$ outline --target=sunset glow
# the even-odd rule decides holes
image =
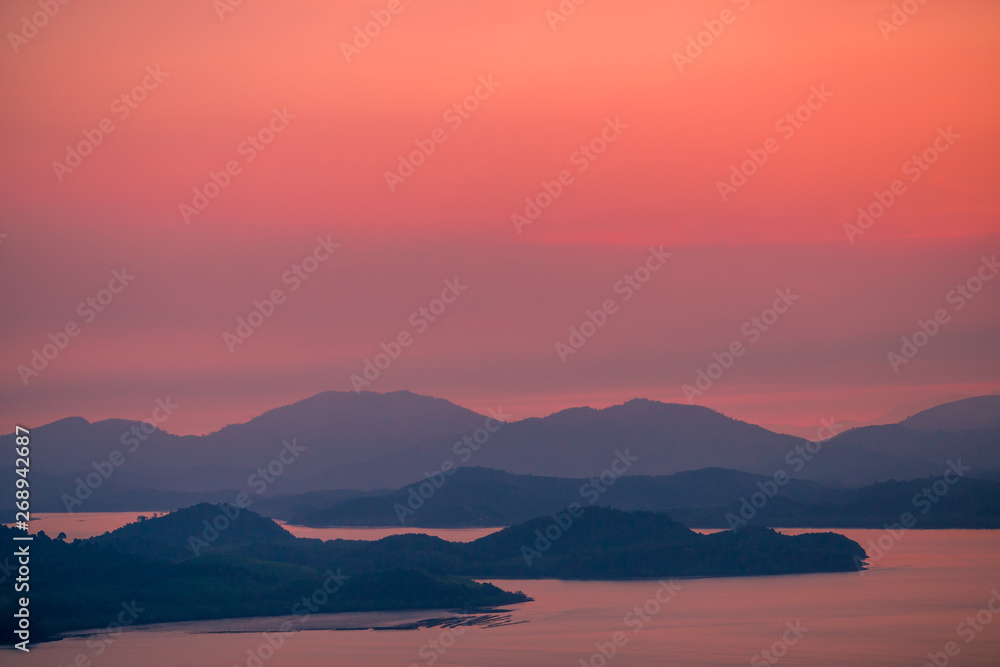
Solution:
[[[787,288],[800,297],[696,402],[754,422],[812,424],[826,416],[873,420],[897,407],[1000,390],[996,337],[1000,281],[986,282],[960,310],[947,296],[1000,249],[996,155],[1000,149],[996,32],[1000,6],[987,0],[928,2],[898,25],[890,2],[585,2],[564,16],[555,0],[399,2],[110,2],[65,4],[32,35],[21,20],[39,10],[35,2],[8,2],[0,10],[9,43],[3,56],[2,266],[4,289],[4,376],[0,391],[6,414],[37,425],[68,415],[141,418],[165,395],[184,406],[167,430],[201,434],[323,390],[352,390],[350,378],[404,330],[414,334],[413,344],[366,389],[434,394],[475,409],[507,405],[522,419],[581,404],[604,406],[639,397],[685,402],[683,389],[735,340],[749,341],[740,328]],[[276,288],[288,298],[253,335],[230,351],[223,338]],[[414,333],[407,318],[438,295],[449,278],[469,287],[424,333]],[[609,297],[619,308],[586,344],[563,361],[556,348]],[[951,318],[911,362],[894,367],[889,356],[942,307]],[[673,255],[627,302],[614,285],[642,263],[651,245]],[[77,309],[123,268],[136,278],[90,322]],[[319,237],[340,247],[294,290],[282,276],[312,253]],[[72,320],[80,333],[35,375],[20,372]]]

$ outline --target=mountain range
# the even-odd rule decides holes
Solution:
[[[634,460],[628,475],[662,476],[709,468],[722,468],[770,477],[780,472],[794,479],[844,487],[857,487],[890,480],[913,480],[942,474],[949,461],[961,460],[972,476],[995,477],[1000,469],[1000,396],[983,396],[940,405],[895,423],[843,430],[831,425],[829,439],[819,442],[773,432],[704,407],[639,399],[603,409],[571,408],[546,417],[504,422],[502,414],[482,415],[442,399],[401,392],[326,392],[203,436],[180,436],[133,421],[111,419],[92,423],[75,416],[31,429],[32,496],[34,511],[74,511],[170,509],[200,501],[230,501],[241,492],[260,500],[278,495],[337,492],[339,500],[352,500],[395,489],[455,467],[481,467],[523,475],[576,479],[597,477],[625,453]],[[13,433],[0,437],[7,458],[3,467],[13,466]]]
[[[686,526],[705,528],[736,528],[751,524],[772,527],[833,527],[878,528],[898,522],[902,513],[907,511],[919,517],[917,524],[923,528],[1000,528],[1000,481],[964,477],[967,471],[924,479],[882,482],[859,488],[833,488],[812,481],[770,477],[720,468],[710,468],[664,476],[627,475],[604,484],[599,477],[588,480],[517,475],[491,469],[470,467],[458,469],[437,488],[425,480],[388,493],[375,493],[346,499],[321,493],[264,498],[255,508],[266,516],[305,526],[405,526],[429,528],[454,528],[510,525],[555,512],[573,502],[630,511],[665,512]]]

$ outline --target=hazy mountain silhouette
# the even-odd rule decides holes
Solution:
[[[281,475],[268,485],[268,492],[352,488],[386,488],[392,485],[378,483],[378,474],[356,479],[351,466],[396,453],[425,439],[449,434],[471,432],[483,424],[485,417],[441,399],[404,392],[380,393],[327,392],[268,412],[244,424],[229,426],[206,436],[177,436],[158,429],[144,434],[142,423],[115,419],[92,423],[76,416],[32,429],[32,471],[45,476],[36,499],[51,505],[52,496],[74,491],[76,477],[95,472],[94,463],[107,461],[111,452],[118,449],[126,461],[100,484],[104,493],[141,489],[189,492],[215,492],[228,489],[248,491],[248,477],[280,456],[284,442],[293,440],[309,454],[304,463],[286,465]],[[0,441],[13,453],[13,434],[0,437]],[[4,466],[13,465],[12,456],[2,461]]]
[[[463,527],[513,525],[540,515],[552,514],[572,502],[605,506],[621,510],[665,512],[691,527],[733,527],[726,517],[740,517],[748,524],[775,527],[853,527],[878,528],[898,521],[901,512],[921,513],[920,528],[1000,528],[1000,481],[968,478],[949,485],[946,495],[916,507],[912,500],[939,477],[903,482],[884,482],[856,489],[835,489],[809,481],[789,479],[779,486],[769,477],[717,468],[683,472],[668,476],[624,476],[598,495],[589,480],[517,475],[485,468],[461,468],[426,500],[419,495],[421,481],[389,493],[327,504],[322,497],[287,498],[274,515],[295,524],[317,526],[376,526]]]
[[[163,509],[201,500],[233,500],[239,491],[272,495],[348,489],[364,491],[399,488],[446,465],[487,467],[519,474],[569,478],[596,477],[626,451],[636,460],[627,473],[660,476],[691,470],[718,467],[771,476],[780,469],[795,477],[833,484],[858,486],[891,479],[914,479],[940,474],[947,461],[959,457],[977,473],[988,477],[1000,469],[1000,430],[997,426],[998,396],[967,399],[920,412],[899,424],[851,429],[823,443],[820,452],[799,466],[794,464],[807,441],[733,419],[704,407],[638,399],[604,409],[576,408],[503,425],[445,400],[404,392],[326,392],[203,436],[177,436],[158,429],[144,434],[141,423],[114,419],[91,423],[77,416],[32,429],[33,508],[37,511],[64,510],[65,495],[87,495],[87,484],[117,449],[124,459],[78,509]],[[265,484],[253,476],[275,462],[292,441],[301,451]],[[0,437],[7,459],[1,462],[5,468],[13,464],[13,434]],[[0,509],[12,502],[3,498]]]
[[[671,515],[686,525],[707,528],[729,528],[746,524],[773,527],[836,528],[883,528],[887,525],[897,525],[905,512],[915,517],[914,528],[969,528],[992,529],[1000,528],[1000,481],[970,478],[960,480],[957,484],[941,486],[941,477],[915,480],[882,482],[861,488],[833,491],[823,502],[809,502],[779,494],[760,509],[750,507],[743,500],[718,507],[680,507],[671,509]],[[936,481],[939,488],[948,488],[944,496],[924,496],[925,490],[933,490]]]
[[[952,430],[929,430],[912,428],[902,424],[854,428],[828,442],[818,456],[803,469],[801,476],[827,482],[859,481],[870,483],[892,479],[903,480],[942,474],[949,461],[961,460],[963,464],[972,468],[970,476],[988,475],[992,471],[1000,470],[1000,429]],[[921,412],[917,423],[929,423],[933,416],[920,418]]]
[[[626,510],[666,511],[679,507],[720,507],[756,493],[770,478],[743,472],[718,468],[688,471],[668,476],[623,476],[609,486],[591,486],[589,480],[519,475],[489,468],[459,468],[426,500],[417,492],[424,480],[389,493],[325,504],[321,497],[302,498],[296,507],[293,496],[271,515],[285,519],[293,524],[319,526],[392,526],[449,527],[497,526],[510,525],[555,512],[575,501],[584,506],[595,504]],[[836,496],[838,492],[812,482],[789,479],[780,489],[785,496],[807,502],[819,502]]]
[[[913,429],[935,431],[1000,430],[1000,396],[994,395],[970,398],[943,404],[918,413],[901,421],[900,425]]]
[[[936,401],[932,400],[924,400],[902,404],[896,406],[884,414],[871,420],[861,421],[846,419],[835,420],[845,429],[898,423],[920,412],[933,408],[946,402],[959,401],[969,396],[961,394],[949,394]],[[822,424],[815,424],[806,426],[787,424],[772,424],[766,423],[760,425],[777,433],[792,435],[811,440],[821,439],[825,436],[816,434],[822,429]]]
[[[544,418],[527,419],[506,425],[469,457],[468,463],[523,474],[586,478],[599,474],[615,460],[616,452],[628,449],[638,460],[630,472],[660,475],[715,466],[769,474],[799,439],[770,432],[760,427],[733,419],[705,407],[662,403],[636,398],[624,404],[603,409],[577,408],[561,411]],[[446,457],[463,463],[461,456],[456,457],[452,442],[428,443],[407,452],[411,456],[418,452],[439,459]]]
[[[799,438],[815,441],[824,439],[828,435],[821,424],[815,424],[806,426],[790,424],[781,424],[765,423],[760,425],[770,431],[781,434],[790,435]],[[872,425],[872,423],[853,420],[838,419],[837,424],[843,429],[849,429]],[[876,420],[876,423],[883,423],[883,422]]]

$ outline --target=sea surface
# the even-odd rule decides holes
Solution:
[[[1000,531],[912,530],[893,536],[882,530],[837,530],[867,547],[874,558],[869,572],[659,581],[594,582],[543,580],[490,580],[506,589],[524,591],[535,600],[473,615],[441,610],[347,614],[313,614],[300,632],[278,633],[283,618],[211,621],[136,627],[119,634],[92,634],[34,646],[29,654],[0,651],[0,664],[67,666],[84,657],[97,667],[217,667],[435,665],[541,666],[730,665],[874,666],[879,665],[1000,665]],[[76,537],[99,534],[135,519],[136,513],[42,515],[32,529]],[[378,539],[391,528],[309,529],[308,537]],[[473,539],[494,529],[427,532],[460,534],[452,539]],[[815,530],[781,530],[790,534]],[[881,540],[881,551],[869,546]]]
[[[31,532],[43,531],[50,537],[56,537],[63,531],[69,540],[92,537],[114,530],[137,520],[139,516],[153,517],[154,511],[141,512],[75,513],[32,513]],[[456,529],[431,529],[408,527],[355,527],[313,528],[287,524],[277,521],[287,530],[297,537],[322,539],[375,540],[391,535],[406,533],[426,533],[449,541],[464,542],[471,541],[497,531],[503,527]]]

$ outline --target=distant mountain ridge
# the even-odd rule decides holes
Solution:
[[[941,477],[877,484],[856,489],[835,489],[809,481],[782,478],[780,485],[770,477],[717,468],[689,471],[667,476],[626,475],[597,493],[590,480],[517,475],[486,468],[460,468],[426,499],[418,493],[421,481],[390,493],[330,502],[323,498],[283,498],[281,505],[260,508],[265,515],[287,520],[291,524],[314,526],[401,526],[431,528],[454,528],[511,525],[556,512],[574,501],[584,506],[597,505],[627,511],[665,512],[690,528],[728,528],[744,524],[774,527],[839,527],[878,528],[897,521],[902,512],[922,510],[919,528],[1000,528],[1000,481],[980,479],[960,479],[932,503],[921,499],[921,493]]]
[[[419,481],[393,492],[325,503],[322,498],[302,499],[297,507],[291,498],[274,512],[262,511],[265,515],[286,519],[291,524],[317,526],[377,526],[462,527],[511,525],[558,511],[573,502],[586,506],[595,504],[628,511],[668,511],[678,507],[720,507],[752,495],[769,482],[770,478],[738,471],[715,468],[683,472],[668,476],[625,475],[608,486],[591,484],[590,480],[519,475],[487,468],[469,467],[456,470],[427,500],[418,494]],[[784,496],[803,502],[820,502],[837,494],[833,490],[810,481],[786,480],[781,489]]]
[[[942,404],[918,413],[901,421],[899,425],[912,429],[931,431],[1000,430],[1000,395],[976,397]]]
[[[949,403],[915,414],[899,424],[849,429],[818,445],[728,417],[706,407],[638,399],[604,409],[572,408],[544,417],[503,423],[441,399],[404,392],[325,392],[204,436],[177,436],[158,429],[143,433],[140,422],[113,419],[92,423],[75,416],[32,429],[33,508],[37,511],[63,511],[67,497],[85,496],[74,510],[103,507],[149,510],[142,502],[168,503],[171,508],[200,500],[232,501],[239,492],[256,493],[255,479],[265,496],[352,489],[357,497],[378,489],[396,489],[447,466],[477,466],[526,475],[585,479],[602,473],[626,448],[637,461],[628,474],[659,475],[716,467],[769,476],[780,470],[795,478],[851,486],[939,475],[949,459],[961,458],[976,474],[995,475],[1000,469],[1000,396],[988,396]],[[0,437],[8,458],[0,461],[0,469],[13,465],[13,434]],[[278,461],[289,441],[303,451],[296,459]],[[120,465],[110,466],[109,456],[117,450]],[[0,498],[0,509],[12,501]]]
[[[913,403],[898,405],[882,415],[873,419],[862,421],[850,419],[836,419],[844,429],[848,429],[901,423],[905,420],[918,414],[940,406],[965,400],[968,396],[954,395],[937,402],[924,400]],[[820,440],[826,438],[822,433],[822,424],[803,425],[762,423],[761,426],[777,433],[782,433],[811,440]],[[972,427],[967,424],[955,430],[964,430]],[[1000,428],[995,422],[993,428]]]

